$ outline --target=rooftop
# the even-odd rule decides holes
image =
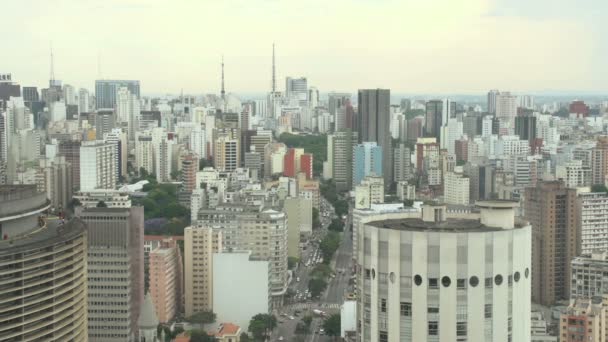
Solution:
[[[85,229],[85,225],[80,219],[73,219],[68,222],[64,223],[60,220],[47,221],[46,225],[28,234],[17,237],[17,238],[0,241],[0,256],[33,249],[51,245],[57,243],[59,243],[79,234],[82,234]]]
[[[222,323],[218,331],[218,332],[214,335],[218,337],[229,336],[233,336],[237,334],[240,330],[240,326],[230,323]]]
[[[457,233],[460,232],[474,232],[497,231],[501,231],[505,229],[498,227],[491,227],[483,224],[477,219],[454,219],[448,218],[447,220],[439,222],[426,222],[418,218],[407,218],[403,219],[394,219],[375,221],[367,223],[367,225],[374,226],[378,228],[411,231],[426,231],[449,232]],[[515,222],[515,228],[521,228],[525,226],[524,222]]]

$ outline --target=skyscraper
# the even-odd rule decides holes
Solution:
[[[140,114],[140,104],[138,96],[130,91],[128,87],[119,87],[116,96],[116,117],[118,122],[127,123],[127,128],[129,141],[134,141]]]
[[[329,171],[336,185],[337,189],[342,190],[352,190],[353,174],[352,175],[353,167],[353,148],[357,143],[358,133],[350,131],[343,131],[341,132],[337,132],[332,135],[328,136],[328,163]]]
[[[508,123],[513,124],[514,120],[517,115],[517,96],[513,95],[509,92],[502,92],[496,96],[496,106],[495,113],[497,118]]]
[[[143,248],[144,222],[144,211],[142,207],[110,207],[77,208],[76,215],[88,226],[88,298],[89,306],[88,341],[118,342],[128,341],[138,333],[137,323],[144,296],[144,252]]]
[[[139,100],[140,96],[140,82],[137,80],[95,80],[95,87],[96,109],[114,109],[116,106],[116,100],[117,92],[120,87],[126,87],[132,95],[135,95]]]
[[[562,181],[546,181],[537,183],[535,187],[529,187],[525,189],[524,208],[525,217],[533,227],[532,260],[532,300],[543,305],[551,305],[560,300],[568,299],[570,292],[570,263],[572,259],[580,254],[580,245],[579,240],[580,234],[577,219],[577,204],[576,189],[567,189]]]
[[[44,213],[51,205],[45,193],[37,192],[35,185],[8,185],[0,187],[0,227],[2,238],[0,242],[0,274],[2,274],[2,288],[0,295],[0,341],[56,341],[64,339],[74,341],[87,341],[87,265],[86,226],[79,220],[75,219],[65,223],[58,220],[49,220]]]
[[[439,141],[442,124],[443,110],[443,102],[440,100],[431,100],[426,103],[425,108],[425,122],[424,137],[433,137],[437,138],[438,143]]]
[[[390,130],[390,89],[360,89],[358,93],[358,120],[357,124],[359,136],[359,142],[376,142],[382,149],[382,167],[385,183],[385,187],[389,187],[393,181],[392,144]]]
[[[496,96],[501,93],[497,90],[491,90],[488,92],[487,99],[487,112],[490,114],[495,114],[496,112]]]
[[[382,159],[383,155],[381,146],[378,146],[376,142],[365,142],[354,147],[353,155],[353,186],[359,185],[364,178],[369,175],[382,176],[383,168]]]
[[[117,183],[118,168],[116,155],[117,151],[116,146],[110,143],[106,143],[102,141],[85,141],[80,148],[80,191],[87,191],[97,189],[114,189]]]

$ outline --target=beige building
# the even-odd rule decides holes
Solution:
[[[598,297],[590,298],[581,298],[572,300],[565,313],[562,313],[560,318],[559,335],[561,342],[577,342],[581,341],[592,342],[604,342],[608,341],[607,313],[606,298]]]
[[[160,323],[166,323],[172,320],[180,312],[181,300],[183,285],[183,273],[182,258],[180,250],[176,240],[169,238],[161,241],[159,246],[149,252],[148,258],[149,264],[149,293],[154,304],[156,314]]]
[[[462,168],[457,166],[456,171],[458,172],[446,172],[444,178],[444,200],[446,204],[459,205],[468,205],[470,201],[469,200],[470,195],[469,191],[470,183],[470,179],[462,174]]]
[[[371,204],[384,203],[384,178],[381,176],[366,176],[359,185],[355,186],[355,208],[357,209],[370,208]]]
[[[562,181],[548,181],[546,182],[538,182],[536,186],[526,188],[523,203],[525,219],[529,221],[533,227],[532,232],[532,300],[543,305],[551,305],[560,300],[569,299],[571,282],[570,278],[571,270],[571,260],[580,254],[580,228],[578,222],[577,198],[576,189],[567,189]]]
[[[185,282],[184,286],[185,304],[185,315],[188,317],[196,313],[213,309],[213,254],[222,251],[223,241],[223,232],[220,230],[215,230],[209,227],[187,227],[184,231],[184,257],[185,261],[184,276]]]
[[[312,233],[312,201],[308,199],[297,197],[295,198],[291,197],[284,200],[284,211],[287,216],[288,237],[287,238],[287,252],[289,257],[293,257],[300,258],[300,249],[299,247],[301,235],[308,235]]]
[[[49,209],[50,203],[45,193],[37,192],[35,186],[16,186],[0,186],[0,229],[2,237],[0,241],[0,341],[68,341],[83,342],[87,341],[87,261],[86,226],[76,218],[64,224],[59,220],[47,221],[44,212]]]
[[[227,136],[221,136],[214,142],[214,160],[215,168],[220,171],[233,171],[239,166],[240,158],[240,153],[239,140],[231,138]]]

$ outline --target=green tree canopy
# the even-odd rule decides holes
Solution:
[[[217,340],[214,336],[210,336],[206,331],[202,330],[192,330],[190,333],[190,342],[212,342]]]
[[[591,189],[592,192],[608,192],[608,188],[603,184],[596,184],[592,186]]]
[[[101,208],[106,208],[108,207],[106,203],[103,201],[99,201],[96,206],[96,207]]]
[[[277,325],[277,321],[275,316],[270,314],[260,314],[256,314],[256,315],[252,317],[249,324],[248,331],[252,333],[254,340],[263,340]]]
[[[210,311],[204,311],[196,313],[195,313],[191,316],[185,319],[186,321],[191,323],[206,324],[214,323],[216,319],[216,315],[214,312]]]
[[[310,279],[309,280],[308,287],[312,297],[316,297],[320,295],[325,289],[327,286],[327,282],[325,279],[319,278],[312,278]]]
[[[325,333],[329,336],[340,336],[341,332],[341,318],[340,314],[332,314],[328,319],[324,321],[323,326]]]

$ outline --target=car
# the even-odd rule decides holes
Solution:
[[[294,316],[290,316],[288,317],[290,320],[294,320],[296,318]]]
[[[278,341],[283,341],[284,340],[283,336],[279,336]]]
[[[296,277],[296,282],[300,282],[300,277]]]

